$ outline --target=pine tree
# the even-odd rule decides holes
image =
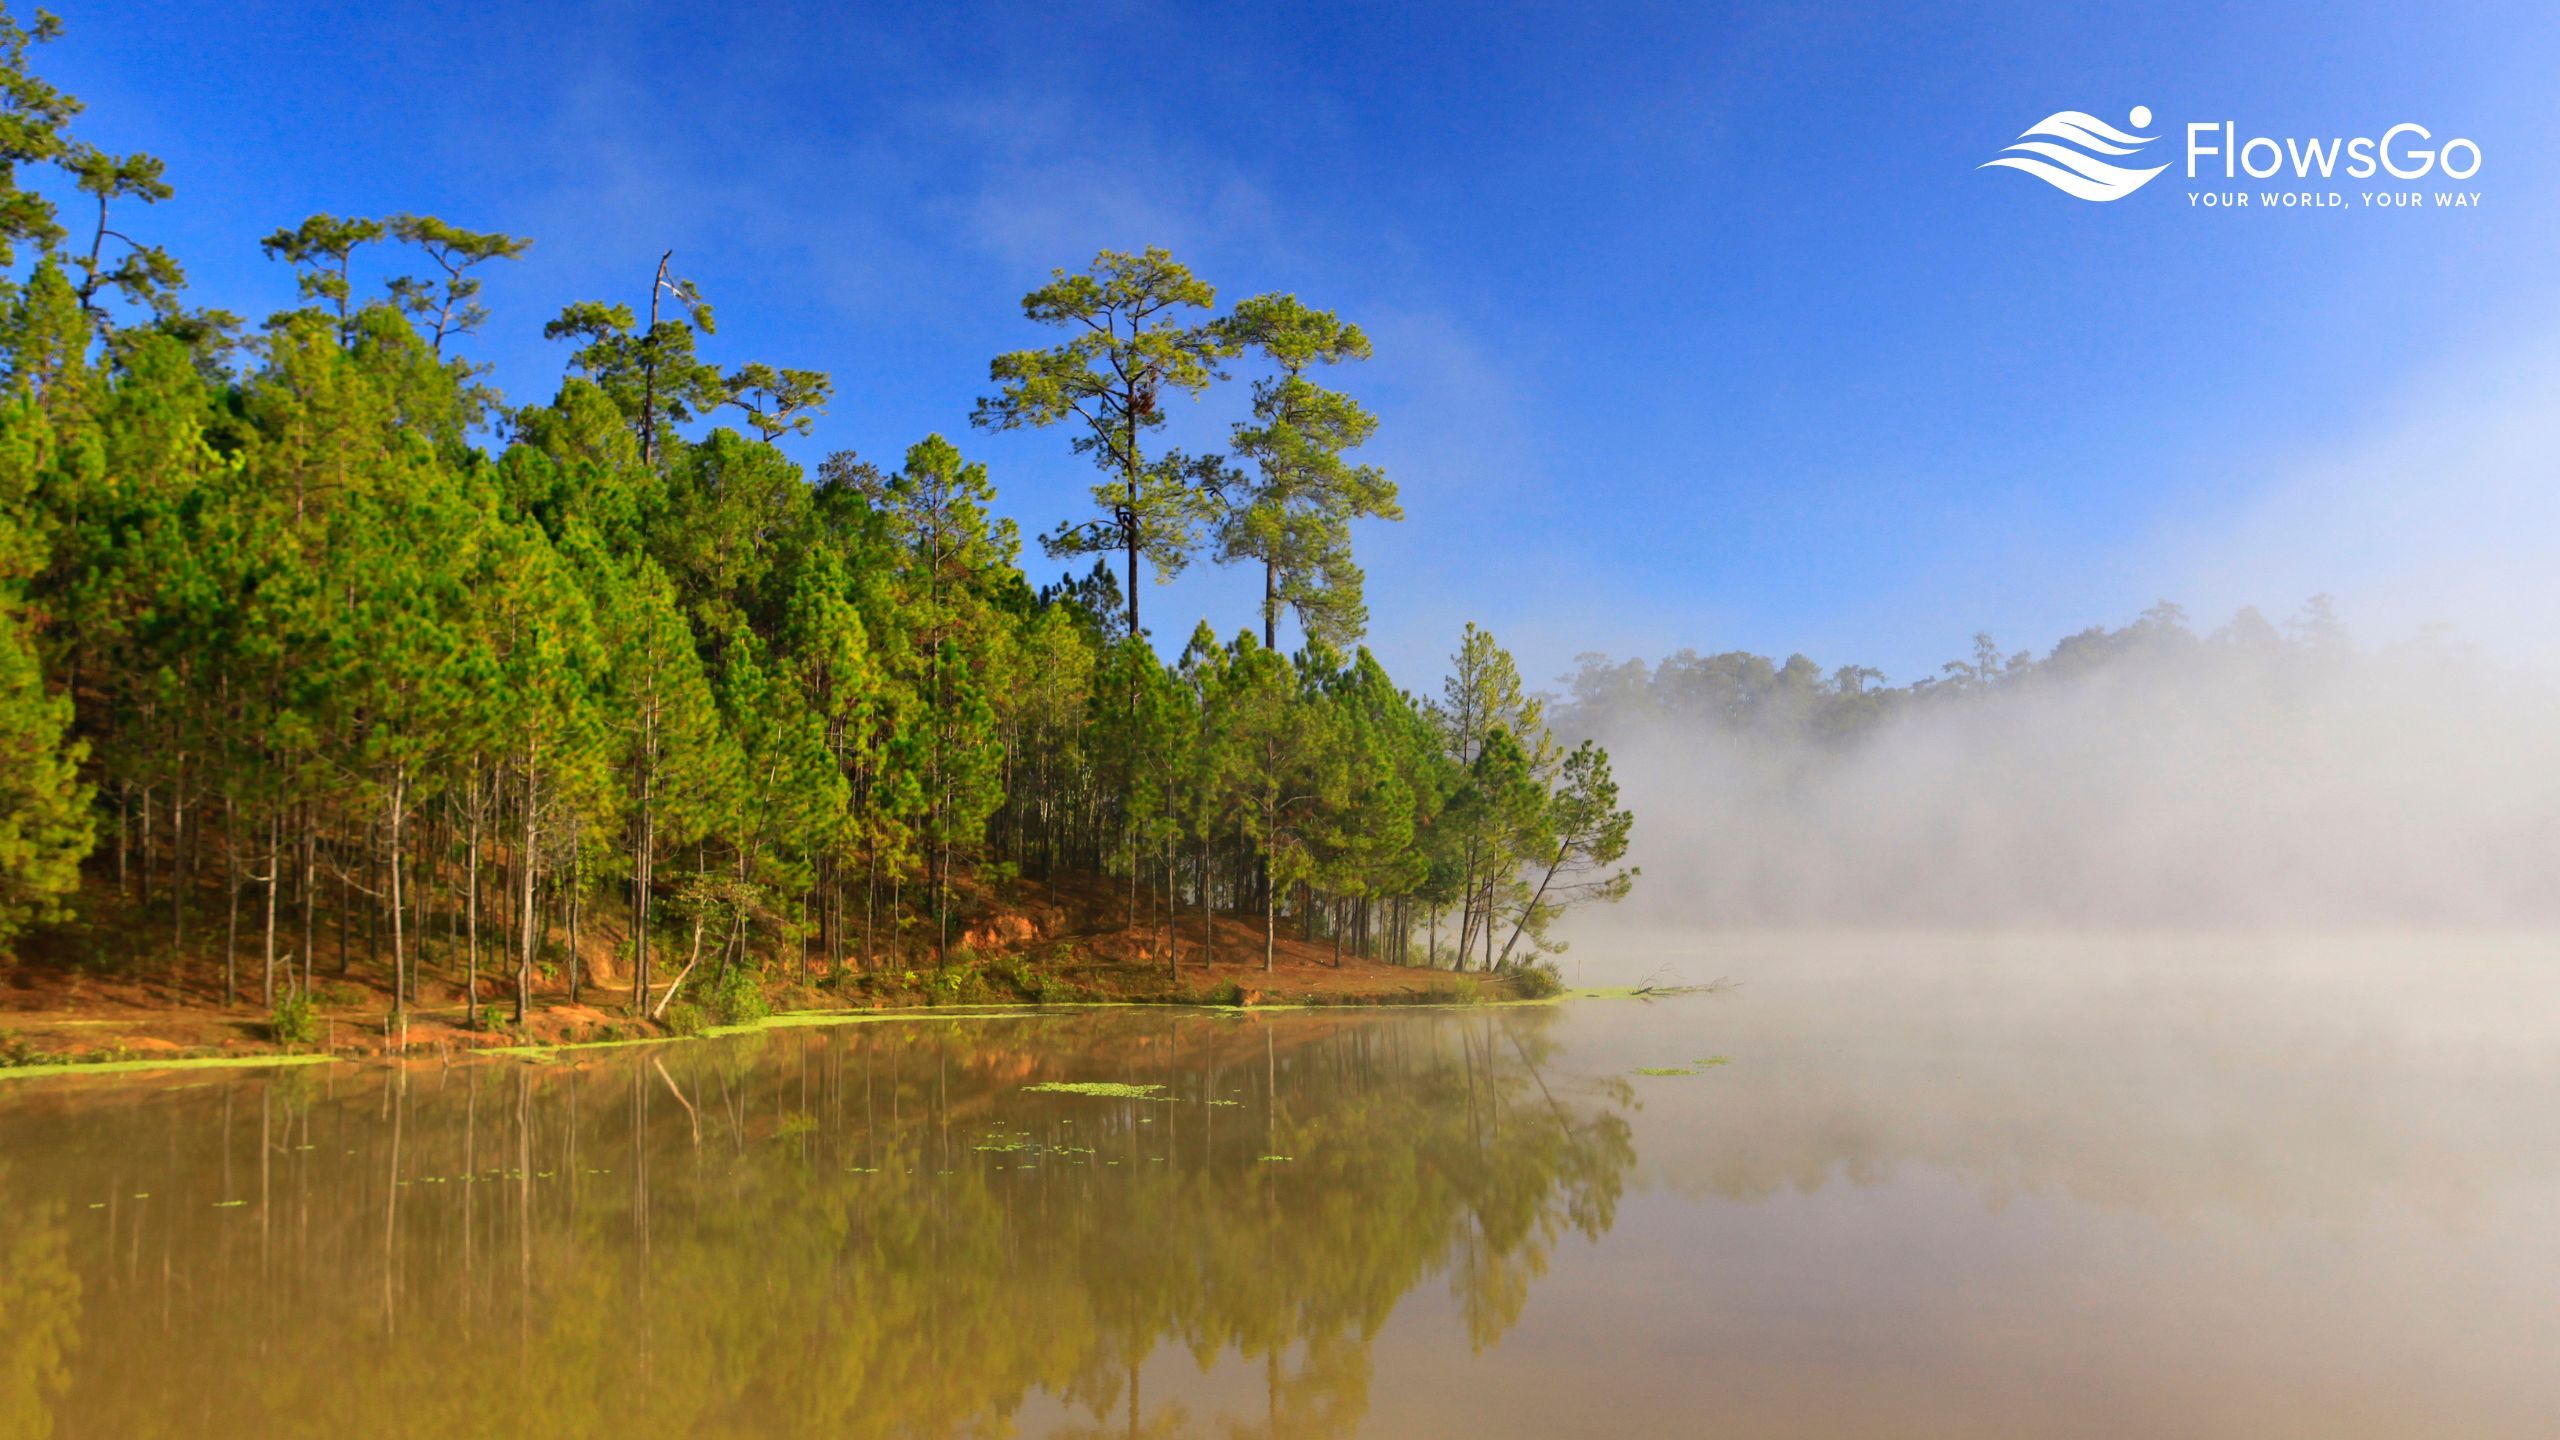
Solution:
[[[1376,419],[1353,399],[1307,380],[1308,366],[1369,358],[1371,345],[1361,330],[1285,295],[1263,295],[1243,301],[1218,326],[1233,345],[1259,352],[1280,372],[1256,383],[1252,419],[1234,427],[1234,452],[1257,470],[1254,482],[1229,499],[1219,530],[1220,560],[1257,562],[1263,570],[1262,620],[1264,647],[1274,649],[1281,610],[1294,610],[1306,635],[1340,647],[1352,644],[1367,627],[1363,576],[1352,557],[1349,523],[1359,518],[1401,519],[1394,485],[1375,466],[1351,465],[1344,456],[1374,434]]]
[[[1052,282],[1023,297],[1026,318],[1071,332],[1071,339],[1050,349],[1016,351],[995,358],[989,370],[999,392],[978,401],[972,423],[997,431],[1070,422],[1081,429],[1071,444],[1109,477],[1091,491],[1101,519],[1061,525],[1042,540],[1053,557],[1116,552],[1125,555],[1129,633],[1141,633],[1137,571],[1142,553],[1165,580],[1185,569],[1228,473],[1220,460],[1172,451],[1150,458],[1146,435],[1165,424],[1164,400],[1172,391],[1197,395],[1217,379],[1233,343],[1215,326],[1183,323],[1178,312],[1214,306],[1215,290],[1158,247],[1136,255],[1104,250],[1081,275],[1053,270]]]

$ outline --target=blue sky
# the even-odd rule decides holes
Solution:
[[[561,367],[538,327],[570,299],[641,300],[658,251],[671,246],[719,309],[711,356],[829,369],[839,396],[802,456],[848,446],[885,461],[934,429],[990,462],[1006,508],[1031,533],[1080,510],[1090,475],[1057,434],[967,435],[989,355],[1041,339],[1018,315],[1020,293],[1101,248],[1167,244],[1231,298],[1287,289],[1366,325],[1378,358],[1340,377],[1382,415],[1374,456],[1402,481],[1408,520],[1363,532],[1376,646],[1399,673],[1428,684],[1463,620],[1487,623],[1543,678],[1584,650],[1753,649],[1922,675],[1984,628],[2021,647],[2175,597],[2209,620],[2248,600],[2280,616],[2321,588],[2377,639],[2439,617],[2497,645],[2547,637],[2560,402],[2558,19],[2539,5],[1753,6],[974,7],[584,4],[222,6],[55,0],[71,30],[40,65],[88,102],[91,139],[164,156],[179,194],[139,223],[188,262],[201,299],[258,315],[290,302],[291,279],[254,241],[305,214],[419,211],[536,238],[531,256],[490,282],[495,321],[474,348],[518,400],[546,395]],[[2273,136],[2373,135],[2404,119],[2481,145],[2478,210],[2364,211],[2301,212],[2195,210],[2179,167],[2119,203],[2090,205],[1981,162],[2046,113],[2083,108],[2121,126],[2136,103],[2157,113],[2162,152],[2198,117]],[[1144,597],[1158,633],[1247,623],[1256,584],[1207,570]],[[1212,440],[1242,407],[1241,385],[1178,416],[1185,439]]]

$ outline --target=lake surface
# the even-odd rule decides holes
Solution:
[[[1227,1014],[1131,1009],[779,1029],[743,1038],[394,1073],[353,1067],[0,1081],[0,1437],[968,1435],[2551,1436],[2560,1423],[2560,948],[2516,940],[1666,939],[1642,936],[1580,947],[1595,971],[1739,982],[1718,994],[1530,1008]],[[1058,1082],[1130,1087],[1134,1095],[1029,1089]]]

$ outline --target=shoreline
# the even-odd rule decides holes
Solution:
[[[1346,992],[1327,998],[1309,997],[1263,1004],[1232,1004],[1181,998],[1037,1002],[990,1005],[927,1005],[785,1010],[744,1023],[713,1025],[688,1033],[665,1032],[607,1038],[461,1046],[416,1044],[400,1048],[294,1050],[287,1048],[203,1054],[133,1056],[118,1049],[96,1058],[38,1059],[24,1063],[0,1063],[0,1082],[91,1075],[123,1076],[222,1069],[290,1068],[339,1063],[372,1066],[489,1061],[540,1063],[566,1053],[709,1041],[777,1030],[868,1024],[1036,1019],[1103,1010],[1184,1010],[1241,1017],[1261,1013],[1299,1014],[1332,1010],[1409,1009],[1447,1010],[1555,1006],[1571,1000],[1638,999],[1681,991],[1654,992],[1638,986],[1567,989],[1548,996],[1479,995],[1473,998],[1435,992]],[[113,1019],[55,1022],[94,1028],[115,1024]]]

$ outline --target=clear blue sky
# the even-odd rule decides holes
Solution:
[[[179,195],[138,223],[187,261],[201,300],[263,316],[292,294],[255,239],[310,212],[421,211],[536,238],[531,256],[490,283],[496,320],[476,348],[516,399],[547,395],[561,367],[539,324],[573,298],[636,300],[666,246],[719,308],[711,355],[829,369],[840,390],[803,458],[846,446],[885,460],[937,428],[991,463],[1007,509],[1032,533],[1080,507],[1089,475],[1058,435],[968,436],[989,355],[1040,339],[1015,308],[1024,289],[1102,248],[1167,244],[1230,297],[1288,289],[1367,325],[1379,358],[1343,378],[1383,416],[1375,454],[1403,482],[1408,521],[1363,533],[1377,646],[1399,673],[1428,684],[1463,619],[1488,623],[1541,679],[1585,649],[1747,648],[1924,674],[1982,627],[2023,646],[2172,597],[2210,613],[2253,598],[2280,616],[2316,587],[2380,630],[2442,612],[2475,627],[2501,603],[2466,547],[2498,544],[2515,574],[2540,570],[2552,512],[2515,499],[2545,490],[2559,317],[2560,22],[2546,5],[1757,6],[967,7],[527,3],[222,6],[55,0],[71,31],[40,63],[89,103],[92,139],[163,155]],[[2090,205],[1981,162],[2047,112],[2083,108],[2118,124],[2141,103],[2174,140],[2187,118],[2229,118],[2266,135],[2365,135],[2407,119],[2481,144],[2477,212],[2199,212],[2178,167],[2123,202]],[[1150,627],[1175,639],[1203,612],[1231,632],[1249,619],[1254,584],[1230,571],[1149,590]],[[2413,539],[2412,506],[2444,467],[2507,467],[2533,481],[2469,496],[2446,532]],[[1194,439],[1217,434],[1243,401],[1231,394],[1181,417]],[[2479,592],[2436,605],[2448,573]]]

